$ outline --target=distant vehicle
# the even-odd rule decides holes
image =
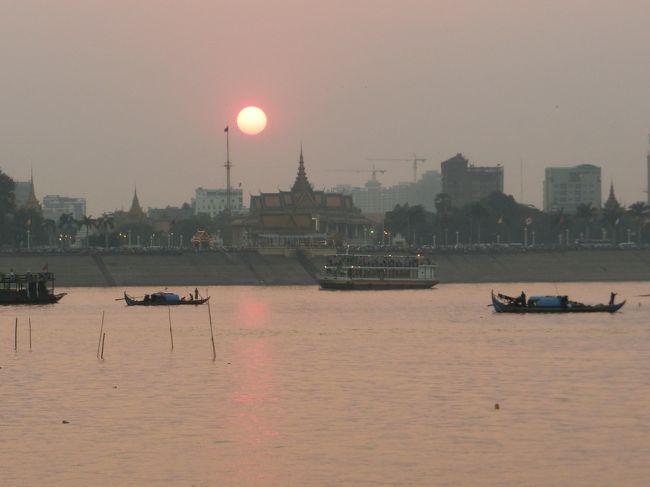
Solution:
[[[636,243],[632,242],[623,242],[618,244],[618,247],[622,249],[637,249],[638,247],[638,245]]]

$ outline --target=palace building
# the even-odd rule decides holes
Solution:
[[[333,240],[360,243],[370,240],[374,222],[363,216],[360,209],[355,207],[351,195],[314,190],[307,177],[303,155],[301,147],[297,176],[290,190],[250,196],[250,211],[248,216],[232,219],[233,243],[237,245],[265,245],[298,246]]]

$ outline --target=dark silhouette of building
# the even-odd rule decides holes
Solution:
[[[468,160],[459,152],[457,155],[441,163],[442,181],[442,192],[449,195],[453,206],[460,207],[479,200],[488,196],[494,192],[503,192],[504,174],[503,167],[499,165],[492,167],[480,167],[469,164]]]

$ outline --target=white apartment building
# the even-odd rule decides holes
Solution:
[[[575,213],[577,208],[580,204],[591,204],[593,208],[600,208],[602,203],[601,174],[601,168],[590,164],[583,164],[572,167],[547,167],[545,171],[543,206],[545,212],[563,211],[568,214]]]
[[[207,189],[200,187],[195,190],[194,208],[195,206],[195,214],[207,214],[211,217],[215,217],[225,209],[228,197],[226,189]],[[243,205],[243,192],[241,188],[231,188],[230,193],[230,209],[233,214],[240,214],[244,212]]]
[[[60,217],[64,214],[72,214],[73,218],[78,221],[82,220],[85,215],[86,217],[86,198],[75,198],[56,195],[47,195],[43,197],[42,204],[43,217],[47,219],[51,219],[58,223]]]

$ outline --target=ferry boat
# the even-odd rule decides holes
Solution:
[[[428,257],[420,255],[376,255],[338,254],[329,257],[317,277],[321,289],[357,290],[408,289],[426,289],[431,288],[439,282],[435,277],[435,270],[436,266]]]
[[[13,271],[8,274],[0,274],[0,305],[29,304],[50,304],[57,303],[66,293],[54,294],[54,274],[50,272],[27,273],[23,274],[15,274]]]

